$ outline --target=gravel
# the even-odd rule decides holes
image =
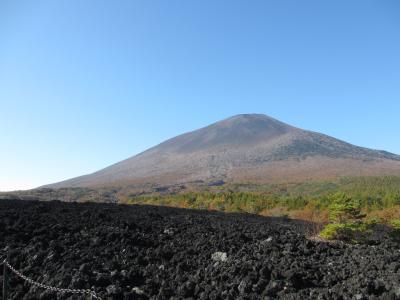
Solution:
[[[104,299],[360,299],[400,299],[400,253],[398,245],[387,240],[383,240],[375,245],[348,245],[340,243],[326,243],[308,240],[304,234],[307,224],[289,220],[269,218],[246,214],[231,214],[160,207],[110,204],[19,201],[1,200],[0,205],[0,255],[3,256],[6,246],[10,247],[11,263],[15,268],[36,281],[62,288],[93,289]],[[33,287],[12,275],[10,279],[10,299],[56,299],[55,294],[39,288]],[[58,299],[72,299],[71,294],[59,295]],[[2,282],[3,271],[1,267],[0,278]]]

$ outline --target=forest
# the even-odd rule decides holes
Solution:
[[[392,176],[382,176],[380,177],[348,177],[339,179],[335,181],[327,181],[256,186],[249,184],[237,184],[221,186],[217,190],[184,192],[179,194],[149,195],[129,198],[126,202],[130,204],[145,204],[169,206],[184,208],[214,210],[229,212],[244,212],[266,216],[281,217],[311,221],[321,225],[320,236],[329,239],[352,239],[353,236],[368,232],[377,224],[385,225],[395,230],[400,227],[400,177]]]

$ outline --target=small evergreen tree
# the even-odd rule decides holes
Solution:
[[[331,220],[337,223],[341,223],[358,220],[364,217],[361,213],[361,206],[360,202],[344,194],[334,194],[332,203],[329,208],[329,212]]]

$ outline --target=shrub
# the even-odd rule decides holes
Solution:
[[[354,199],[343,194],[337,194],[333,196],[333,201],[329,208],[329,212],[331,220],[340,223],[342,223],[359,219],[363,217],[361,213],[361,207],[360,202]]]
[[[344,228],[345,230],[345,224],[329,224],[325,226],[325,227],[320,233],[319,235],[323,238],[329,240],[333,240],[340,239],[340,238],[343,233]]]
[[[188,195],[188,199],[187,201],[190,207],[191,207],[196,203],[196,199],[197,200],[195,195]]]
[[[320,233],[320,237],[329,240],[341,240],[351,242],[355,242],[355,243],[363,241],[366,237],[369,232],[370,234],[370,226],[364,223],[360,222],[356,222],[354,223],[342,223],[330,224],[326,225],[324,229]]]
[[[373,216],[374,217],[370,217],[365,220],[365,224],[368,226],[374,226],[379,224],[383,222],[382,221],[379,217]]]
[[[391,227],[395,230],[399,230],[400,232],[400,219],[395,219],[390,222]]]
[[[392,221],[391,219],[390,225],[391,229],[392,229],[390,233],[390,237],[395,240],[398,241],[400,240],[400,219],[393,219]]]

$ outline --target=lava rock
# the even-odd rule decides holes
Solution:
[[[398,244],[379,238],[371,245],[349,245],[341,243],[324,243],[307,239],[306,234],[310,224],[298,221],[270,218],[247,214],[228,214],[217,212],[188,210],[163,207],[112,204],[47,202],[0,200],[0,258],[5,254],[7,245],[10,250],[10,264],[30,278],[55,287],[66,288],[92,289],[103,299],[324,299],[400,299],[399,273],[400,269],[400,255]],[[73,299],[71,293],[59,294],[25,283],[14,276],[9,277],[9,300],[58,299],[62,300]],[[4,279],[0,269],[0,283]]]

